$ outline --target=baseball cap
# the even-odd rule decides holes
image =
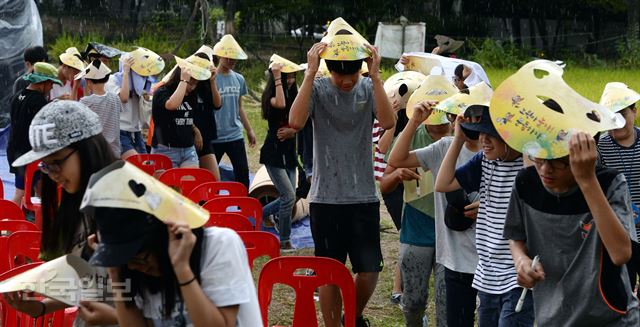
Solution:
[[[92,111],[85,105],[79,102],[66,100],[56,100],[44,106],[36,115],[33,119],[29,128],[29,141],[33,149],[12,162],[12,166],[17,167],[23,166],[47,156],[60,150],[74,143],[98,134],[102,132],[102,127],[98,115]]]

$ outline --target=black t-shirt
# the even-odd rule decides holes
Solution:
[[[277,130],[283,127],[288,127],[289,105],[284,109],[270,108],[267,119],[268,123],[268,131],[263,145],[260,152],[260,163],[280,168],[293,168],[297,166],[296,155],[296,139],[295,137],[281,141],[277,137]]]
[[[23,74],[14,81],[13,90],[13,95],[17,94],[20,91],[24,89],[29,86],[30,83],[22,77],[26,76],[27,75]]]
[[[193,146],[194,142],[193,131],[192,127],[193,123],[193,115],[196,102],[195,92],[184,97],[182,104],[175,110],[169,110],[165,108],[165,104],[175,91],[164,86],[154,92],[152,107],[152,115],[154,122],[154,132],[152,141],[152,145],[155,147],[159,144],[172,147],[184,148]]]
[[[10,165],[15,159],[28,152],[32,149],[29,140],[29,127],[34,117],[41,108],[47,104],[47,100],[44,95],[37,91],[27,89],[23,89],[13,96],[11,104],[11,129],[8,142],[7,153],[7,158]],[[16,169],[10,166],[10,171],[15,174]]]
[[[197,99],[197,104],[194,110],[194,123],[199,130],[203,139],[203,142],[208,143],[217,138],[217,132],[214,111],[221,108],[215,108],[213,104],[213,99],[209,81],[205,81],[203,82],[199,82],[196,89]]]

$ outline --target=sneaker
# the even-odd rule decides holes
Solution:
[[[396,305],[400,305],[402,297],[402,293],[392,293],[390,297],[390,300],[391,304]]]
[[[280,244],[280,248],[281,252],[287,253],[292,252],[296,250],[293,246],[290,240],[286,241],[285,241]]]
[[[370,327],[370,323],[369,320],[361,316],[362,317],[356,317],[355,326],[358,327]],[[342,326],[344,326],[344,314],[343,316],[342,314],[341,321]]]

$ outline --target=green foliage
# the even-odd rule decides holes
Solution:
[[[622,41],[618,42],[616,46],[617,51],[619,56],[618,64],[623,67],[630,68],[640,68],[640,40],[636,37],[629,37],[626,42]]]
[[[488,38],[487,37],[478,48],[471,40],[467,41],[473,51],[471,59],[477,62],[486,68],[518,68],[528,61],[528,57],[522,49],[517,48],[514,44],[509,42],[505,43]]]
[[[220,20],[224,20],[225,16],[225,12],[223,8],[214,6],[209,9],[209,13],[210,21],[215,24],[216,22]]]
[[[235,29],[239,29],[241,25],[242,21],[241,17],[241,13],[240,11],[236,11],[234,15],[234,25]]]
[[[58,37],[55,41],[49,45],[49,49],[48,54],[51,59],[56,62],[59,55],[66,51],[69,47],[76,47],[81,53],[85,48],[89,41],[93,41],[103,43],[104,41],[104,37],[95,34],[77,35],[68,34],[64,33]]]

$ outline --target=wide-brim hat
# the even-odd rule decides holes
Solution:
[[[120,55],[123,53],[121,50],[96,42],[89,42],[85,49],[83,53],[83,57],[88,60],[90,54],[94,54],[111,59]]]
[[[546,60],[536,60],[522,66],[517,72],[503,81],[493,94],[490,106],[490,113],[496,128],[504,141],[515,150],[534,157],[544,159],[554,159],[569,155],[568,141],[575,132],[584,132],[593,136],[599,132],[620,128],[626,124],[624,118],[601,105],[588,100],[573,89],[562,79],[563,69],[556,63]]]
[[[276,54],[273,54],[270,59],[269,69],[271,69],[274,64],[281,64],[282,66],[281,72],[284,73],[292,73],[304,70],[305,69],[301,66],[291,61]]]
[[[36,62],[34,66],[33,72],[23,77],[23,79],[31,83],[35,84],[43,82],[49,80],[53,82],[62,86],[64,84],[57,78],[57,73],[58,71],[56,67],[48,63],[40,62]]]
[[[470,105],[476,105],[489,106],[493,91],[485,82],[481,82],[467,89],[468,93],[460,92],[438,103],[434,108],[434,110],[439,110],[450,114],[457,115],[462,114]]]
[[[320,58],[327,60],[346,61],[353,61],[367,58],[371,56],[370,50],[365,46],[371,44],[342,18],[340,16],[331,22],[327,30],[327,34],[320,40],[328,45],[320,54]]]
[[[501,135],[499,134],[491,120],[491,117],[489,107],[485,106],[475,105],[470,106],[466,109],[470,111],[472,107],[480,107],[479,110],[483,110],[479,121],[462,123],[460,126],[462,130],[469,139],[476,140],[479,138],[480,132],[497,138],[502,139]]]
[[[118,161],[93,174],[90,180],[80,207],[83,212],[92,215],[95,209],[100,207],[130,209],[145,212],[164,222],[185,222],[192,228],[202,227],[209,220],[209,213],[202,208],[160,181],[131,164],[124,161]],[[122,187],[113,187],[118,184]]]
[[[64,53],[60,54],[59,58],[62,63],[79,71],[84,70],[85,66],[81,55],[76,47],[69,47]]]
[[[95,59],[95,60],[85,67],[85,69],[79,73],[75,75],[74,80],[78,80],[83,78],[91,80],[100,80],[106,78],[111,73],[111,69],[106,65],[102,63],[99,59]]]
[[[142,47],[138,47],[138,48],[128,53],[121,56],[120,59],[122,61],[129,57],[133,58],[133,63],[130,68],[139,75],[142,76],[149,76],[158,75],[164,69],[165,65],[163,58],[154,52],[148,49]]]
[[[207,80],[211,78],[211,73],[210,69],[212,62],[206,59],[196,56],[192,55],[186,59],[183,59],[175,55],[176,65],[182,69],[180,70],[184,70],[193,78],[200,81]]]
[[[61,100],[56,100],[44,106],[35,116],[31,122],[29,129],[29,139],[32,150],[16,159],[11,166],[18,167],[23,166],[52,154],[72,144],[103,132],[99,116],[85,105],[77,101]]]
[[[245,60],[249,57],[247,55],[232,35],[226,34],[214,45],[213,52],[216,56],[221,57],[239,60]]]
[[[435,38],[437,43],[438,49],[437,54],[451,53],[454,52],[461,47],[464,43],[464,41],[457,41],[447,36],[441,35],[437,35],[433,38]]]
[[[409,99],[416,89],[417,90],[427,77],[419,72],[409,71],[405,71],[394,74],[387,79],[384,84],[384,88],[388,98],[393,103],[395,100],[398,104],[398,108],[402,109],[406,108]]]
[[[626,84],[619,82],[611,82],[606,85],[602,95],[599,103],[613,112],[617,112],[630,106],[634,104],[640,100],[640,94],[630,88]]]
[[[459,92],[458,88],[448,79],[443,75],[427,75],[418,89],[415,90],[408,100],[406,107],[406,112],[408,117],[411,118],[413,114],[415,105],[423,101],[441,101],[450,97]],[[424,124],[431,125],[436,125],[449,124],[450,122],[447,118],[445,113],[440,111],[433,111],[429,117],[425,120]]]

